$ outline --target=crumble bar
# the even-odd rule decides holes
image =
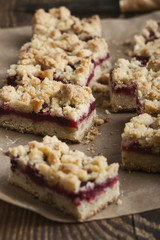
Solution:
[[[22,67],[25,74],[33,74],[37,77],[43,78],[46,74],[46,70],[50,70],[49,77],[51,80],[60,81],[64,83],[70,83],[85,86],[90,85],[90,88],[101,76],[101,75],[109,71],[111,65],[109,59],[110,56],[107,43],[101,36],[101,28],[98,16],[94,16],[91,18],[80,20],[70,15],[70,11],[64,7],[50,9],[48,13],[41,9],[36,12],[35,17],[35,22],[32,40],[24,45],[21,49],[20,59],[17,65],[12,65],[8,71],[8,84],[15,86],[19,81],[23,82],[23,77],[21,73]]]
[[[124,132],[122,135],[122,146],[121,144],[122,152],[122,164],[123,168],[130,170],[141,170],[149,172],[160,172],[160,114],[156,117],[152,117],[152,116],[146,113],[145,113],[138,116],[132,118],[129,123],[126,123],[125,127]]]
[[[134,57],[138,60],[144,65],[151,59],[159,59],[160,55],[160,49],[159,51],[160,45],[160,23],[154,20],[148,20],[145,27],[142,31],[142,34],[140,35],[135,35],[134,40],[134,46],[133,57]]]
[[[16,85],[19,81],[24,80],[21,73],[22,69],[27,75],[33,74],[41,79],[45,76],[47,69],[49,72],[49,77],[51,80],[60,81],[64,83],[70,83],[85,86],[91,85],[100,78],[102,74],[106,72],[110,67],[109,55],[108,46],[104,39],[96,37],[86,42],[79,39],[77,35],[67,33],[63,33],[52,39],[45,36],[39,35],[34,35],[32,41],[24,45],[21,50],[20,59],[18,62],[18,65],[12,65],[8,71],[8,83],[12,85]]]
[[[59,8],[53,8],[48,10],[50,11],[46,12],[45,10],[41,9],[37,10],[34,17],[34,26],[33,31],[35,34],[44,35],[50,38],[52,38],[55,36],[55,32],[58,32],[62,34],[65,33],[72,33],[76,34],[79,38],[85,41],[89,40],[97,36],[100,37],[101,35],[101,25],[100,20],[98,15],[95,15],[89,18],[83,18],[81,21],[78,17],[72,16],[70,10],[65,7],[61,7]]]
[[[9,182],[18,186],[38,197],[40,199],[71,215],[79,221],[84,221],[95,214],[107,205],[117,199],[119,195],[118,164],[115,163],[108,165],[105,157],[101,156],[97,156],[93,158],[87,156],[82,152],[76,150],[74,151],[70,150],[66,144],[60,141],[54,135],[53,137],[45,136],[42,142],[33,141],[28,143],[25,147],[21,145],[17,147],[9,149],[9,154],[11,161],[11,167],[10,171]]]
[[[95,104],[95,100],[91,92],[91,89],[87,87],[83,87],[76,85],[66,84],[60,83],[62,82],[51,81],[46,77],[42,82],[39,78],[33,77],[26,77],[24,85],[17,85],[16,87],[10,86],[4,86],[0,91],[0,125],[8,128],[17,130],[21,132],[26,132],[45,135],[57,135],[59,138],[74,141],[80,142],[93,123],[96,116]]]

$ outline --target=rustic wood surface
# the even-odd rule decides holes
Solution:
[[[130,240],[134,239],[139,240],[150,239],[148,240],[160,239],[160,210],[153,211],[137,214],[106,220],[95,221],[82,224],[70,224],[56,223],[46,219],[40,215],[4,202],[0,200],[0,240],[52,240],[60,240],[64,239],[77,240],[84,239],[90,240],[105,239],[109,240],[120,239],[124,240],[125,239]],[[54,0],[23,0],[19,1],[13,0],[0,0],[0,28],[30,25],[32,22],[33,13],[36,8],[43,7],[47,7],[46,3],[59,4],[66,2],[75,2],[75,0],[68,0],[64,1]],[[88,13],[97,13],[104,17],[125,17],[117,12],[105,12],[100,6],[98,9],[98,4],[103,4],[106,0],[97,1],[93,1],[91,9]],[[79,17],[84,15],[82,11],[78,12],[75,12]],[[81,4],[82,0],[76,0],[77,4]],[[87,14],[85,11],[85,17]],[[83,2],[84,4],[87,0]]]

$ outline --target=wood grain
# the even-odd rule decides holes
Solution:
[[[45,218],[37,214],[4,202],[0,200],[0,240],[71,240],[91,240],[89,239],[97,240],[101,239],[114,240],[118,239],[127,240],[142,240],[147,239],[151,240],[160,239],[160,210],[152,211],[144,213],[115,218],[114,219],[95,221],[82,224],[77,223],[71,224],[56,223]],[[0,14],[0,27],[12,27],[30,25],[32,22],[33,13],[32,8],[33,4],[37,4],[39,6],[44,3],[57,3],[61,4],[61,0],[24,0],[20,1],[16,0],[0,0],[1,5]],[[107,17],[123,17],[122,15],[115,13],[105,14],[103,10],[100,16]],[[93,6],[96,12],[98,6]],[[82,13],[77,13],[78,16],[82,16]],[[81,1],[77,0],[78,1],[81,5]]]

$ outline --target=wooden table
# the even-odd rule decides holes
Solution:
[[[157,210],[143,213],[130,215],[107,220],[94,221],[92,222],[81,224],[70,224],[56,223],[46,219],[40,215],[4,202],[0,200],[0,240],[30,240],[34,239],[39,240],[39,239],[46,240],[56,240],[69,239],[73,240],[86,239],[105,239],[109,240],[120,239],[128,239],[126,240],[134,239],[139,240],[150,239],[148,240],[160,239],[160,210]],[[35,6],[41,7],[45,6],[44,3],[48,3],[57,4],[62,1],[54,0],[35,0],[31,1],[27,0],[18,1],[14,0],[0,0],[1,5],[0,14],[0,27],[11,27],[22,26],[31,24]],[[109,17],[107,16],[122,17],[118,12],[109,14],[103,11],[103,8],[99,8],[98,13],[102,16]],[[92,6],[90,13],[97,13],[97,7]],[[81,16],[88,14],[81,11],[73,13]],[[66,0],[66,2],[75,2],[75,0]],[[106,0],[96,1],[102,4]],[[80,4],[82,1],[76,0]]]

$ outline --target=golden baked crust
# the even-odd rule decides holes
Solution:
[[[34,33],[39,34],[45,35],[48,37],[54,37],[57,32],[61,33],[66,32],[70,33],[74,33],[78,35],[80,39],[83,39],[92,38],[96,36],[101,36],[101,26],[99,16],[95,15],[89,18],[85,18],[81,20],[79,18],[72,16],[69,10],[65,7],[62,7],[58,8],[53,8],[46,12],[42,9],[37,10],[34,17]]]
[[[125,146],[127,146],[134,142],[138,143],[142,146],[147,147],[152,147],[156,153],[160,153],[160,115],[156,116],[158,117],[153,117],[150,115],[146,113],[145,113],[138,116],[132,118],[129,122],[125,124],[124,132],[122,135],[122,144]]]
[[[90,104],[95,101],[90,88],[86,87],[77,86],[69,84],[64,84],[60,82],[51,81],[46,77],[41,83],[41,80],[33,76],[31,77],[26,77],[23,85],[19,85],[15,88],[11,86],[4,86],[0,91],[0,105],[7,104],[11,108],[24,112],[31,112],[33,111],[37,113],[42,112],[46,112],[50,111],[50,114],[61,117],[67,117],[75,121],[85,114],[89,113]]]
[[[51,137],[47,136],[43,138],[43,142],[39,142],[35,141],[29,142],[28,145],[24,146],[21,145],[17,147],[9,149],[9,154],[13,159],[18,157],[18,161],[22,168],[28,165],[34,169],[38,170],[52,187],[58,182],[62,186],[68,191],[74,192],[78,192],[80,189],[83,190],[94,186],[94,183],[100,183],[104,182],[108,178],[112,178],[116,176],[118,171],[118,164],[115,163],[108,166],[106,157],[101,156],[97,156],[93,158],[86,156],[83,152],[77,151],[73,151],[69,149],[68,145],[58,140],[56,136]],[[88,182],[84,187],[80,184],[84,182]]]

